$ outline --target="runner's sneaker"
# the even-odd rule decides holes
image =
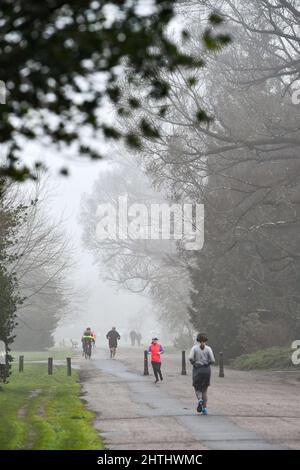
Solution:
[[[203,400],[201,398],[198,402],[197,408],[197,412],[199,413],[203,412],[202,411]]]
[[[202,414],[204,415],[208,415],[208,411],[207,407],[206,407],[202,409]]]

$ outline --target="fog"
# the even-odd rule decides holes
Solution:
[[[115,102],[96,110],[100,128],[104,123],[113,127],[96,135],[85,124],[77,129],[79,140],[89,144],[106,157],[97,163],[79,154],[77,145],[61,146],[62,150],[37,139],[31,143],[20,137],[23,160],[27,162],[43,161],[48,168],[48,177],[42,175],[39,183],[48,193],[46,204],[38,202],[36,210],[32,208],[27,226],[20,229],[25,261],[17,263],[21,294],[30,301],[17,311],[20,322],[17,339],[21,337],[26,328],[53,336],[56,343],[78,339],[86,325],[97,331],[99,341],[105,341],[105,334],[113,325],[125,336],[131,328],[140,330],[147,342],[154,335],[186,348],[193,343],[197,331],[206,330],[213,344],[230,358],[246,353],[275,346],[288,347],[299,332],[299,131],[298,18],[293,5],[285,2],[277,9],[272,2],[251,0],[248,6],[234,2],[215,2],[224,18],[212,31],[205,29],[205,18],[216,9],[213,1],[192,1],[178,2],[178,17],[168,27],[178,42],[183,24],[190,34],[189,43],[182,46],[205,61],[192,71],[179,68],[160,72],[169,90],[169,96],[144,93],[153,83],[144,75],[135,82],[120,74],[117,84],[124,103],[134,103],[135,113],[125,112]],[[118,236],[99,239],[102,223],[108,216],[99,206],[105,204],[120,220],[120,197],[126,197],[130,208],[126,228],[118,226]],[[189,220],[174,208],[189,205],[202,206],[205,220]],[[169,239],[160,224],[161,206],[169,210]],[[157,228],[149,217],[149,208],[160,205]],[[189,243],[188,222],[203,243]],[[29,232],[46,243],[24,242]],[[70,168],[70,175],[64,179],[58,172],[63,167]],[[98,91],[98,76],[94,75],[90,84]],[[111,134],[126,137],[112,143]],[[52,340],[48,338],[40,342],[48,348]],[[74,114],[74,123],[83,117]],[[52,116],[48,116],[51,125],[56,125]],[[233,344],[230,338],[231,333],[237,339]],[[79,98],[73,90],[74,103]]]
[[[0,15],[0,449],[91,450],[98,464],[117,463],[108,456],[121,449],[150,450],[152,463],[165,455],[151,450],[170,450],[166,462],[199,456],[211,449],[300,449],[300,95],[300,0],[137,0],[120,2],[36,0],[30,2],[6,0]],[[135,464],[137,454],[125,466]]]
[[[161,334],[161,329],[154,316],[151,301],[147,296],[137,295],[115,287],[101,279],[98,268],[95,264],[92,256],[86,248],[82,240],[82,225],[80,221],[80,209],[83,195],[90,192],[95,182],[101,173],[105,173],[112,163],[108,160],[94,163],[73,158],[71,172],[68,177],[61,176],[58,171],[62,164],[62,158],[53,151],[48,150],[41,146],[35,144],[28,146],[25,150],[25,157],[28,162],[37,157],[43,152],[43,157],[48,167],[48,175],[42,178],[43,184],[50,193],[50,201],[46,202],[49,210],[48,216],[56,221],[63,221],[63,230],[73,250],[72,266],[69,281],[73,289],[74,295],[69,298],[70,306],[67,313],[63,313],[54,333],[54,340],[57,345],[61,345],[64,339],[66,345],[70,346],[70,340],[80,341],[83,330],[89,325],[97,334],[97,343],[106,343],[106,333],[115,325],[122,337],[122,343],[127,344],[127,337],[130,330],[140,328],[143,339],[148,341],[154,336]],[[66,164],[71,162],[65,157]]]

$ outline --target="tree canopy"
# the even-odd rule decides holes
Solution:
[[[152,5],[140,1],[64,0],[2,0],[0,14],[0,78],[5,84],[7,93],[6,104],[1,105],[0,142],[5,150],[6,161],[0,170],[2,174],[20,180],[35,176],[35,171],[22,161],[22,148],[26,139],[45,141],[61,148],[75,145],[74,152],[97,159],[102,157],[98,147],[85,142],[80,133],[85,129],[99,139],[124,139],[127,144],[137,148],[141,143],[133,133],[119,130],[103,119],[103,107],[109,102],[115,104],[119,115],[134,113],[141,105],[135,96],[128,96],[126,107],[119,105],[122,95],[118,82],[125,72],[129,82],[138,82],[146,77],[149,85],[144,91],[145,96],[158,101],[168,95],[168,83],[158,71],[171,71],[178,67],[190,69],[192,82],[192,68],[203,65],[203,61],[195,57],[184,45],[190,34],[181,27],[180,33],[181,41],[176,40],[167,31],[176,16],[175,0],[153,0]],[[208,25],[202,37],[205,48],[218,49],[230,38],[215,31],[222,19],[213,11],[209,16]],[[139,124],[142,134],[148,136],[157,136],[160,132],[152,127],[147,120],[141,119]],[[203,120],[206,116],[204,111],[197,113],[198,119]],[[38,161],[34,166],[41,167],[44,162]],[[67,173],[67,169],[62,168],[62,173]]]

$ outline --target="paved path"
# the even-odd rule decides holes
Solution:
[[[229,405],[229,414],[218,413],[211,402],[210,416],[197,415],[195,411],[195,400],[191,383],[191,378],[179,375],[180,357],[166,359],[164,366],[168,366],[169,373],[165,375],[165,382],[154,385],[152,376],[145,377],[135,368],[142,364],[142,350],[123,349],[118,351],[123,361],[108,359],[106,350],[98,350],[91,361],[81,361],[81,369],[84,397],[89,407],[96,412],[95,427],[102,433],[107,449],[185,449],[288,449],[283,434],[269,436],[264,427],[268,419],[275,420],[278,428],[280,418],[271,412],[266,416],[255,416],[255,413],[247,411],[247,402],[243,411],[238,407],[239,412],[234,413]],[[295,415],[288,417],[292,422],[290,432],[298,430],[298,435],[292,435],[293,448],[299,448],[300,434],[300,412],[295,420]],[[252,423],[258,421],[264,418],[263,436],[256,431]],[[211,389],[225,387],[228,383],[222,379],[216,380],[213,376],[214,383]],[[223,411],[228,397],[224,388],[222,392],[223,398]],[[285,433],[285,426],[279,426]],[[272,429],[275,423],[269,422]],[[247,393],[247,382],[245,388]]]

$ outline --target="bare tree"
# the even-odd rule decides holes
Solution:
[[[18,325],[15,331],[16,335],[16,346],[24,348],[44,348],[52,345],[52,334],[60,317],[68,311],[68,305],[73,295],[73,290],[66,280],[68,274],[72,265],[71,258],[71,245],[64,232],[62,221],[51,220],[47,206],[49,195],[45,181],[39,181],[38,183],[27,185],[24,191],[19,185],[10,183],[4,200],[5,206],[11,210],[18,209],[21,215],[15,231],[16,243],[11,247],[10,252],[11,261],[8,267],[10,272],[14,274],[18,280],[19,293],[25,302],[16,310]]]
[[[178,69],[168,76],[170,91],[168,98],[161,105],[162,114],[154,113],[151,101],[145,102],[141,114],[155,127],[160,129],[160,136],[154,141],[143,137],[143,150],[139,154],[148,175],[157,187],[163,188],[170,201],[187,198],[205,203],[206,221],[205,244],[203,253],[194,257],[197,267],[191,271],[194,287],[192,317],[195,326],[218,331],[218,343],[222,346],[229,327],[239,339],[249,335],[253,348],[277,341],[281,331],[281,341],[288,341],[299,326],[299,312],[298,277],[300,248],[299,229],[299,182],[300,172],[299,149],[299,118],[300,108],[292,103],[291,86],[299,77],[299,2],[263,1],[252,0],[246,4],[229,0],[218,2],[200,1],[183,2],[188,16],[192,12],[189,30],[194,38],[193,45],[195,50],[200,47],[201,13],[219,7],[227,19],[224,31],[229,28],[234,39],[233,44],[217,55],[210,53],[205,54],[206,70],[194,70],[198,82],[196,88],[189,85],[190,77]],[[264,333],[258,345],[255,329],[249,330],[253,314]],[[212,119],[198,123],[193,116],[205,108]],[[129,119],[123,125],[136,131],[135,122]],[[271,324],[278,329],[268,340]]]
[[[299,266],[300,245],[299,180],[300,176],[299,137],[300,107],[292,103],[292,88],[299,77],[299,1],[267,1],[251,0],[246,4],[233,0],[216,1],[204,0],[180,2],[186,15],[186,25],[191,37],[193,52],[197,51],[206,62],[206,68],[194,70],[196,85],[191,86],[191,76],[178,68],[163,77],[169,86],[168,97],[158,102],[143,99],[141,90],[124,81],[124,94],[136,96],[143,105],[139,111],[139,122],[143,119],[160,132],[157,137],[142,135],[134,119],[124,118],[120,125],[140,138],[144,146],[134,155],[155,190],[163,194],[169,202],[189,200],[205,204],[205,244],[202,253],[187,254],[175,245],[171,258],[167,256],[152,269],[157,253],[144,246],[116,242],[111,245],[110,260],[114,260],[112,269],[122,286],[141,278],[144,282],[142,289],[150,287],[165,317],[176,315],[171,300],[179,290],[177,282],[181,276],[187,293],[187,306],[195,327],[207,330],[214,341],[230,355],[252,348],[287,342],[300,329]],[[223,27],[225,35],[229,29],[234,40],[231,45],[217,54],[213,52],[204,52],[201,41],[203,12],[212,12],[218,7],[228,21]],[[236,339],[234,350],[230,340],[233,334]],[[123,264],[118,256],[129,255]],[[198,113],[202,117],[199,122],[195,117]],[[257,327],[264,333],[258,336]],[[179,272],[178,278],[170,273]],[[203,116],[203,109],[207,110],[207,116]]]
[[[110,171],[99,176],[92,193],[84,199],[82,210],[82,222],[84,226],[84,242],[91,250],[99,267],[101,276],[119,288],[127,289],[135,293],[150,296],[156,307],[157,317],[166,324],[174,332],[180,331],[183,325],[188,325],[189,289],[187,266],[185,262],[178,257],[176,240],[151,240],[149,234],[149,239],[139,239],[129,236],[123,239],[118,236],[114,239],[103,239],[97,238],[97,209],[99,204],[108,203],[118,210],[118,197],[126,195],[129,207],[133,203],[144,204],[149,208],[152,203],[160,204],[165,201],[163,193],[151,187],[149,180],[134,158],[126,156],[124,151],[122,157],[117,165]],[[148,220],[143,228],[150,232],[152,222]]]

